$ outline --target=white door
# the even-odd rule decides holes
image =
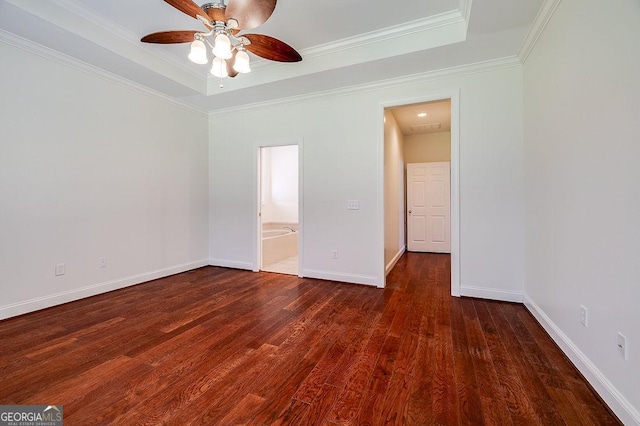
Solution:
[[[419,163],[407,164],[407,217],[408,251],[450,253],[450,162],[435,162],[433,163]]]

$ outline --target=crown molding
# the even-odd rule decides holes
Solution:
[[[464,41],[467,34],[466,23],[459,10],[455,10],[434,16],[336,41],[300,51],[304,59],[293,67],[287,64],[264,61],[253,63],[251,75],[239,81],[224,87],[226,92],[316,73],[336,68],[359,64],[448,45]],[[219,91],[217,78],[208,81],[207,95],[215,95]]]
[[[264,60],[254,60],[252,76],[226,86],[226,92],[324,71],[328,69],[373,61],[389,57],[433,48],[464,41],[467,33],[467,20],[472,0],[459,0],[459,8],[436,15],[302,50],[305,60],[296,67]],[[43,3],[30,0],[5,0],[11,4],[57,27],[108,50],[206,96],[219,94],[218,79],[193,67],[188,63],[160,49],[146,48],[138,41],[138,35],[119,25],[108,20],[78,0],[50,0]]]
[[[447,12],[370,32],[301,50],[300,52],[305,60],[332,54],[339,52],[366,47],[370,45],[404,37],[409,37],[416,34],[433,29],[445,26],[458,24],[464,21],[463,15],[457,9]],[[280,68],[284,66],[279,63],[262,59],[252,61],[252,72],[259,71],[271,68]],[[211,80],[217,81],[218,79],[212,76]]]
[[[546,0],[540,9],[517,55],[523,65],[528,58],[534,47],[560,3],[562,0]]]
[[[1,29],[0,30],[0,41],[6,44],[43,58],[95,77],[129,88],[162,101],[173,105],[185,110],[206,116],[208,112],[194,106],[130,80],[113,73],[104,70],[100,68],[59,52],[48,47],[44,46]]]
[[[211,111],[208,112],[209,117],[215,117],[265,108],[332,98],[353,94],[393,88],[448,78],[452,78],[521,66],[521,62],[517,56],[513,56],[453,67],[418,74],[345,87],[338,89],[334,89],[278,99]]]
[[[135,46],[139,46],[139,35],[101,16],[88,7],[76,1],[66,0],[48,0],[49,2],[69,11],[90,22],[93,26],[98,27]],[[204,79],[200,72],[188,66],[188,62],[181,61],[173,55],[167,53],[159,50],[150,50],[149,53],[182,69],[186,72],[192,74],[195,78]]]
[[[305,57],[311,58],[348,50],[356,49],[398,38],[410,37],[420,33],[445,26],[456,25],[465,21],[459,10],[455,10],[397,25],[347,38],[334,42],[328,43],[303,50]]]
[[[472,0],[459,0],[459,10],[468,26],[470,19],[472,3]]]

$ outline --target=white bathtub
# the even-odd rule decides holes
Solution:
[[[263,229],[262,234],[262,263],[263,267],[286,259],[298,255],[298,232],[294,232],[288,229]]]
[[[269,230],[263,230],[262,233],[262,240],[289,234],[293,232],[292,231],[287,229],[271,229]]]

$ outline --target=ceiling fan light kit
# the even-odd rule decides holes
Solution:
[[[272,14],[278,0],[229,0],[228,6],[222,2],[205,4],[200,7],[191,0],[163,0],[182,12],[199,20],[207,27],[208,31],[200,32],[191,30],[167,31],[153,33],[143,37],[141,42],[160,44],[191,43],[188,58],[194,63],[203,65],[209,62],[207,53],[210,49],[213,55],[210,72],[217,78],[234,77],[241,73],[251,72],[249,52],[268,60],[283,62],[297,62],[302,60],[301,54],[285,43],[272,37],[260,34],[237,34],[241,31],[254,28],[264,23]]]
[[[227,69],[227,61],[219,57],[215,57],[212,62],[212,66],[210,72],[216,77],[220,78],[224,78],[229,76]]]
[[[234,64],[233,66],[236,71],[240,73],[248,73],[251,71],[250,66],[250,59],[245,49],[243,48],[238,50],[236,54]]]
[[[203,41],[196,39],[191,44],[191,48],[188,57],[191,61],[197,64],[205,64],[208,62],[207,53],[206,47]]]

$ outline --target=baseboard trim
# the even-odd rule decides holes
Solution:
[[[523,298],[526,307],[565,354],[620,420],[626,425],[640,425],[640,413],[618,390],[594,364],[528,295],[524,293]]]
[[[522,293],[498,289],[486,288],[482,287],[466,286],[460,286],[460,296],[472,297],[479,298],[502,301],[522,303]]]
[[[209,259],[208,265],[229,268],[247,270],[253,271],[254,267],[253,263],[248,262],[236,261],[224,259]]]
[[[365,275],[342,273],[318,270],[304,269],[302,273],[304,277],[320,279],[350,283],[374,286],[378,286],[379,277]]]
[[[405,247],[402,247],[389,263],[387,265],[385,269],[385,276],[388,275],[393,268],[401,257],[405,252]]]
[[[85,298],[153,280],[199,268],[208,265],[207,259],[179,265],[144,273],[100,283],[50,295],[40,297],[4,306],[0,306],[0,319],[4,319],[28,313]]]

